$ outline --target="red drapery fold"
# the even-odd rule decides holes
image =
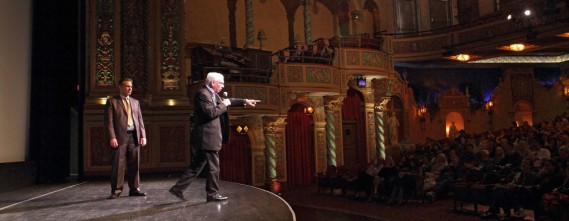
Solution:
[[[313,133],[311,130],[311,118],[304,113],[303,110],[304,106],[300,105],[294,105],[288,113],[287,120],[286,131],[287,159],[286,157],[287,165],[287,181],[289,188],[291,187],[300,186],[312,183],[314,175],[314,160]]]
[[[365,114],[363,110],[361,104],[363,100],[361,93],[355,90],[350,88],[347,92],[347,97],[344,99],[342,109],[342,121],[352,120],[356,121],[358,126],[358,159],[362,162],[367,162],[366,153],[367,149],[366,147]]]
[[[240,135],[236,132],[233,126],[230,133],[230,139],[228,143],[223,145],[221,151],[219,151],[220,163],[220,179],[228,181],[250,185],[252,184],[251,177],[251,156],[250,143],[247,135]]]

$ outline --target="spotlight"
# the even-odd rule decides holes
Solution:
[[[528,9],[529,10],[525,10],[524,13],[525,16],[530,16],[531,15],[531,11]]]
[[[507,17],[508,20],[511,20],[513,18],[511,14],[510,13]]]

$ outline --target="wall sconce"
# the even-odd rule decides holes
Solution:
[[[247,133],[249,129],[248,126],[244,125],[238,125],[236,128],[237,133],[241,134],[242,135],[248,134]]]
[[[425,106],[420,106],[418,109],[418,116],[422,119],[420,120],[424,120],[427,110]]]
[[[418,114],[421,125],[421,130],[424,131],[425,129],[425,121],[427,112],[427,108],[425,106],[421,105],[422,106],[419,106],[418,110]]]
[[[366,79],[365,77],[359,76],[357,77],[356,78],[356,79],[358,87],[363,88],[365,88],[367,84]]]
[[[304,112],[305,114],[309,114],[310,115],[314,113],[314,108],[311,106],[306,107],[304,108]]]
[[[565,96],[569,96],[569,87],[563,87],[563,93]]]
[[[492,125],[493,123],[493,108],[494,104],[492,100],[489,100],[486,104],[487,113],[489,117],[489,124]]]
[[[304,111],[305,114],[312,115],[314,113],[314,109],[311,105],[310,107],[310,96],[308,91],[307,96],[307,100],[306,105],[308,106],[305,106]]]

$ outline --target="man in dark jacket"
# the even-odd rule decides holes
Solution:
[[[194,113],[195,123],[191,137],[191,142],[192,148],[196,148],[197,152],[188,168],[174,186],[169,189],[170,193],[183,200],[186,200],[182,193],[200,173],[204,167],[207,167],[206,183],[207,201],[219,201],[226,200],[229,198],[219,194],[219,188],[218,184],[220,171],[219,164],[219,152],[223,144],[227,142],[229,138],[229,118],[227,112],[229,106],[243,106],[245,105],[254,107],[257,104],[255,100],[232,98],[222,98],[217,94],[224,88],[224,78],[222,74],[215,72],[209,72],[206,78],[204,87],[197,91],[194,100]]]

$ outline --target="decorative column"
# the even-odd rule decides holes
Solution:
[[[332,165],[337,166],[337,154],[336,156],[337,150],[337,143],[341,143],[342,141],[336,138],[337,130],[336,126],[340,127],[341,131],[341,124],[336,124],[336,107],[340,106],[344,96],[325,96],[324,99],[325,124],[327,153],[326,152],[327,160],[327,165]]]
[[[328,165],[332,165],[337,166],[336,157],[336,132],[335,125],[334,108],[334,104],[330,103],[328,103],[324,104],[325,114],[326,126],[325,124],[326,131],[326,135],[327,155],[327,159]]]
[[[285,118],[281,118],[273,116],[267,116],[262,118],[263,122],[263,132],[265,140],[266,183],[267,188],[274,193],[280,193],[280,184],[278,181],[277,165],[278,161],[277,157],[279,149],[284,152],[284,148],[285,144],[284,141],[284,137],[281,137],[280,142],[277,141],[280,132],[285,131],[278,129],[283,127]],[[283,146],[281,149],[279,146]],[[285,153],[281,153],[282,156]]]
[[[312,10],[314,2],[314,0],[304,0],[303,5],[304,3],[304,23],[305,39],[305,43],[308,44],[312,44]]]
[[[246,43],[244,47],[244,48],[248,48],[254,44],[254,35],[253,16],[253,0],[245,0],[245,4],[246,30]]]
[[[390,100],[392,98],[388,97],[382,97],[380,103],[374,107],[375,113],[375,125],[376,123],[375,133],[377,142],[376,143],[376,156],[380,158],[380,159],[384,159],[386,158],[385,149],[385,135],[384,118],[385,114],[384,110],[386,109],[387,104]]]

